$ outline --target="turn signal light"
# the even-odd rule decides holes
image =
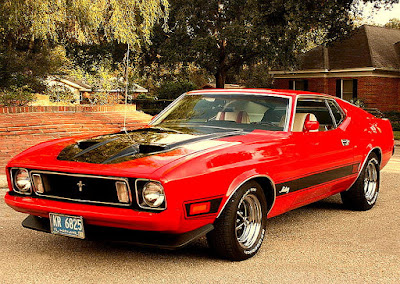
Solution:
[[[36,193],[43,194],[44,192],[44,188],[41,176],[40,174],[33,174],[32,177],[34,185],[34,189]]]
[[[127,184],[124,182],[118,181],[114,184],[116,184],[116,189],[119,202],[124,203],[130,203],[129,190],[128,192]]]
[[[205,202],[192,204],[190,205],[190,209],[189,214],[192,215],[204,214],[209,212],[210,211],[211,203],[212,202],[209,201]]]

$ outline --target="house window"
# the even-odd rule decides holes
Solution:
[[[357,97],[357,83],[358,83],[357,79],[350,79],[342,80],[344,79],[340,79],[336,80],[336,96],[348,101],[355,100]]]
[[[289,89],[294,90],[302,90],[307,91],[308,89],[308,80],[289,80]]]

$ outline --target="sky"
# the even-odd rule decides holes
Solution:
[[[388,10],[382,9],[378,10],[374,9],[372,4],[364,5],[364,14],[365,22],[368,23],[373,23],[377,24],[382,25],[386,24],[389,20],[393,18],[397,18],[400,19],[400,3],[398,4],[394,4],[392,9]]]

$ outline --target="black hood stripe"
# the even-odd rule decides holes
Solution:
[[[201,132],[191,129],[184,131],[154,128],[148,128],[131,131],[127,133],[123,132],[105,135],[78,142],[68,146],[62,150],[58,156],[58,160],[62,160],[103,164],[118,163],[139,158],[164,152],[192,143],[232,136],[242,135],[243,131],[239,130],[231,130],[207,133]]]
[[[117,138],[107,140],[102,142],[97,143],[87,148],[74,156],[72,157],[75,158],[76,158],[89,152],[93,150],[110,142],[114,141],[118,139],[118,137],[115,137]],[[79,146],[79,143],[78,144]]]

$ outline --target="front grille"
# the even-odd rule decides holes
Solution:
[[[129,191],[129,195],[132,196],[129,186],[129,181],[123,178],[96,176],[75,174],[59,173],[52,172],[32,171],[30,175],[39,174],[41,175],[44,187],[44,193],[35,192],[38,196],[42,196],[50,198],[69,200],[78,202],[106,204],[124,206],[130,206],[132,203],[132,197],[129,204],[119,202],[115,184],[118,180],[126,183]]]

